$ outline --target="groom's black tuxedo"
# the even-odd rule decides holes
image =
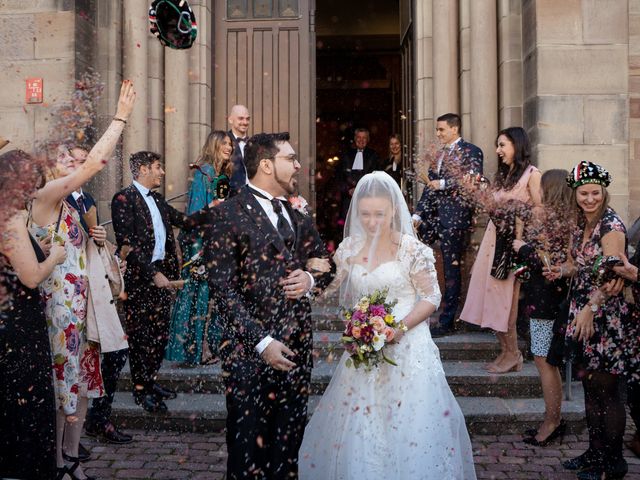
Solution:
[[[297,456],[305,426],[312,365],[312,332],[310,299],[288,300],[278,282],[294,269],[304,269],[308,258],[328,255],[310,218],[286,206],[296,234],[294,244],[290,253],[261,206],[247,187],[242,187],[240,193],[210,211],[211,225],[205,231],[205,250],[209,273],[209,286],[215,309],[222,324],[222,337],[220,351],[225,381],[228,416],[227,421],[228,479],[257,478],[274,479],[297,478]],[[259,355],[254,347],[267,335],[282,342],[296,354],[291,360],[298,365],[289,372],[275,371]],[[330,274],[316,276],[316,287],[324,287],[330,279]]]

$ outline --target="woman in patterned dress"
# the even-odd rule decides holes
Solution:
[[[75,209],[66,204],[64,200],[70,193],[78,189],[104,168],[118,141],[133,107],[135,96],[132,83],[126,79],[122,85],[116,113],[109,127],[91,151],[83,165],[64,176],[50,181],[35,194],[30,214],[30,231],[39,240],[50,237],[54,243],[64,245],[67,254],[65,262],[57,266],[41,286],[45,302],[45,310],[51,347],[57,417],[56,422],[56,459],[60,478],[88,479],[78,464],[78,447],[88,403],[88,398],[95,398],[104,394],[99,362],[99,348],[86,340],[87,281],[86,258],[86,237]],[[62,147],[58,151],[57,169],[66,169],[74,161],[67,149]]]
[[[170,333],[165,355],[166,360],[182,362],[186,365],[193,366],[203,363],[210,363],[215,359],[217,347],[220,337],[220,328],[215,317],[208,316],[209,296],[209,289],[204,271],[202,252],[202,238],[199,232],[182,232],[179,238],[183,254],[183,259],[186,264],[197,255],[199,259],[183,267],[181,277],[187,281],[178,294],[172,313]],[[186,214],[191,215],[215,201],[222,201],[217,198],[216,186],[221,177],[231,178],[233,144],[227,132],[216,130],[209,134],[203,147],[189,192]],[[203,270],[202,275],[191,271],[199,267]]]
[[[589,448],[582,455],[562,463],[565,469],[578,471],[578,479],[600,479],[604,473],[607,479],[623,478],[627,471],[627,464],[622,455],[623,437],[625,426],[625,408],[620,392],[620,382],[624,382],[626,329],[621,319],[629,311],[623,293],[607,295],[608,279],[600,273],[606,270],[598,266],[609,256],[615,256],[625,251],[625,227],[619,216],[608,206],[609,196],[606,188],[611,180],[609,173],[599,165],[585,161],[575,166],[567,178],[568,185],[573,188],[577,211],[577,226],[572,236],[571,260],[561,267],[552,268],[552,275],[573,276],[569,321],[566,333],[568,342],[576,342],[576,356],[574,360],[584,387],[586,417],[589,434]]]

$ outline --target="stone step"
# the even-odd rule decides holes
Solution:
[[[490,361],[496,358],[499,352],[499,344],[494,334],[490,332],[455,332],[457,333],[443,337],[433,339],[439,349],[442,360],[479,360]],[[339,358],[344,349],[340,341],[342,331],[316,330],[314,334],[314,351],[316,358],[323,358],[330,355],[334,358]],[[522,351],[525,347],[525,342],[520,341],[519,345]]]
[[[168,430],[186,432],[215,432],[224,427],[226,413],[224,396],[220,394],[180,393],[176,399],[167,401],[169,411],[164,414],[149,414],[135,404],[132,395],[126,392],[117,392],[115,398],[113,409],[113,416],[117,424],[124,429]],[[538,426],[544,417],[544,401],[539,398],[519,398],[503,399],[495,397],[461,397],[457,399],[464,415],[470,433],[478,435],[490,435],[521,434],[525,429]],[[563,417],[568,424],[570,432],[576,433],[584,429],[584,404],[581,388],[574,388],[574,400],[562,402]],[[309,412],[313,411],[320,397],[314,396],[310,397]]]
[[[448,383],[455,395],[463,397],[476,396],[511,398],[525,398],[538,397],[542,395],[538,374],[534,364],[530,362],[524,364],[522,371],[499,375],[491,374],[484,370],[484,362],[474,361],[445,360],[443,364]],[[179,392],[186,393],[224,393],[221,370],[219,364],[187,368],[172,362],[165,361],[158,375],[158,382]],[[323,393],[333,374],[338,360],[329,362],[325,359],[316,359],[312,375],[312,394],[319,394]],[[130,391],[130,372],[127,364],[123,370],[118,384],[119,390]]]

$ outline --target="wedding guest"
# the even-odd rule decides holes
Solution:
[[[234,105],[231,109],[228,118],[228,122],[231,127],[228,134],[232,142],[233,149],[232,158],[232,174],[230,179],[231,193],[233,195],[239,192],[241,188],[247,183],[247,172],[244,159],[245,155],[244,151],[246,143],[248,139],[248,132],[251,121],[250,113],[247,107],[243,105]]]
[[[185,264],[182,269],[181,276],[186,282],[183,288],[178,292],[172,313],[169,338],[165,354],[166,359],[192,365],[212,362],[217,356],[217,347],[220,337],[220,327],[217,317],[209,315],[209,290],[204,263],[202,231],[196,231],[189,233],[182,231],[179,237]],[[232,169],[231,158],[233,147],[231,139],[225,131],[215,130],[208,135],[197,163],[197,168],[189,192],[186,214],[191,215],[216,201],[220,192],[217,186],[225,184],[231,176]]]
[[[426,184],[413,216],[413,221],[420,239],[429,246],[438,242],[442,254],[445,285],[443,307],[437,325],[432,326],[430,334],[434,337],[446,335],[454,332],[454,324],[458,310],[462,288],[462,267],[475,212],[475,205],[464,195],[463,180],[471,171],[481,175],[483,168],[483,153],[479,147],[463,139],[461,135],[461,120],[459,114],[447,113],[437,118],[436,135],[442,147],[428,171],[428,177],[420,179]]]
[[[386,163],[383,167],[383,170],[395,180],[398,186],[402,188],[403,165],[402,152],[402,146],[400,134],[392,134],[389,139],[389,155]]]
[[[568,327],[566,331],[567,339],[577,341],[575,363],[584,388],[585,409],[589,438],[589,447],[582,455],[562,463],[565,469],[577,471],[580,479],[600,479],[604,473],[607,479],[624,478],[628,468],[622,453],[626,414],[620,388],[626,368],[624,360],[627,355],[625,349],[628,332],[620,317],[628,308],[622,293],[608,295],[603,290],[608,277],[599,274],[599,264],[609,256],[615,256],[625,251],[625,227],[621,219],[609,205],[609,195],[606,188],[611,183],[611,176],[604,168],[591,162],[583,161],[574,167],[566,181],[572,189],[577,212],[577,228],[573,231],[571,257],[569,262],[560,267],[553,267],[548,276],[552,278],[559,274],[573,275]]]
[[[129,343],[129,357],[135,402],[148,412],[155,413],[168,411],[164,400],[177,398],[176,392],[157,383],[157,375],[162,363],[169,333],[170,308],[173,302],[173,289],[171,281],[178,278],[179,267],[172,227],[184,227],[185,216],[169,204],[161,194],[153,191],[161,186],[165,172],[159,154],[147,150],[131,154],[129,164],[133,179],[133,183],[114,195],[111,204],[112,219],[119,252],[128,261],[124,278],[126,298],[124,302],[125,316],[125,325]]]
[[[52,238],[54,243],[64,243],[67,255],[65,262],[57,266],[40,287],[46,300],[45,312],[49,329],[54,371],[57,415],[56,442],[56,460],[61,476],[65,474],[83,480],[87,477],[79,466],[78,453],[79,444],[88,404],[88,398],[97,398],[105,393],[100,371],[99,352],[95,345],[87,341],[86,319],[88,287],[86,261],[86,247],[88,239],[81,226],[77,212],[64,200],[68,195],[86,183],[103,169],[115,148],[135,102],[135,94],[132,82],[125,80],[122,85],[115,116],[104,134],[92,149],[83,165],[63,177],[53,179],[37,192],[33,202],[29,221],[31,233],[38,239]],[[65,149],[59,151],[56,168],[64,172],[73,160]]]
[[[640,268],[640,242],[638,242],[634,255],[629,261],[622,251],[619,255],[622,265],[614,267],[614,271],[631,285],[635,304],[629,305],[629,311],[623,320],[623,324],[629,329],[625,339],[627,343],[625,368],[627,388],[627,404],[636,429],[634,436],[627,446],[636,456],[640,457],[640,279],[639,274]]]
[[[560,303],[566,298],[568,287],[566,279],[547,280],[543,275],[543,267],[563,263],[567,260],[569,238],[564,227],[571,220],[566,213],[571,211],[571,190],[566,183],[567,170],[553,169],[545,172],[541,179],[541,189],[542,207],[533,210],[533,218],[525,232],[525,241],[517,239],[513,241],[513,247],[517,254],[516,262],[529,277],[521,286],[524,293],[524,307],[530,318],[531,350],[541,381],[545,406],[545,418],[539,428],[527,432],[523,442],[537,446],[545,446],[566,432],[566,423],[561,419],[562,381],[558,367],[547,362],[547,357],[553,335],[553,325]]]
[[[104,385],[105,395],[92,400],[91,407],[88,411],[85,426],[85,434],[94,437],[99,437],[111,444],[126,444],[132,442],[133,437],[121,431],[111,420],[112,405],[117,387],[117,383],[128,356],[128,349],[125,345],[127,341],[123,338],[114,345],[115,351],[111,351],[104,342],[101,346],[101,371]],[[66,199],[68,204],[75,208],[80,216],[80,222],[86,234],[90,235],[90,229],[85,220],[85,214],[92,209],[96,209],[96,202],[89,192],[81,188],[68,195]],[[73,160],[69,167],[70,172],[80,167],[85,162],[89,152],[81,146],[74,146],[68,150]],[[100,304],[105,306],[101,311],[103,316],[113,317],[110,321],[120,323],[115,307],[106,307],[113,304],[111,292],[104,290],[105,297]],[[96,244],[104,245],[104,238],[106,238],[106,231],[99,223],[99,218],[96,211],[95,221],[97,225],[90,227],[101,234],[100,238],[93,237]],[[88,451],[80,443],[79,452],[79,459],[83,461],[89,459]],[[100,291],[96,288],[92,288],[90,283],[91,292],[94,296]],[[89,268],[92,262],[87,262]],[[121,330],[118,324],[117,331]]]
[[[55,267],[66,260],[66,251],[64,246],[57,244],[49,245],[48,257],[26,228],[26,211],[15,211],[4,227],[0,239],[0,289],[2,293],[0,304],[0,412],[0,477],[35,480],[55,478],[57,474],[55,450],[55,404],[51,365],[51,353],[43,302],[37,286],[49,276]],[[13,150],[0,156],[0,191],[5,193],[15,191],[12,185],[20,185],[28,190],[14,192],[24,199],[35,191],[36,183],[41,176],[34,159],[23,151]]]
[[[460,316],[461,320],[496,331],[501,350],[499,356],[486,367],[489,372],[498,374],[521,370],[523,363],[522,353],[518,350],[516,324],[520,284],[509,270],[512,238],[496,228],[495,221],[499,220],[495,216],[488,224],[473,266],[469,287],[463,310]],[[530,148],[528,136],[522,127],[510,127],[499,132],[496,141],[498,160],[498,170],[495,177],[492,195],[495,204],[489,208],[499,217],[502,213],[511,220],[500,221],[499,225],[506,224],[514,230],[515,205],[537,206],[541,205],[540,194],[540,171],[530,162]]]

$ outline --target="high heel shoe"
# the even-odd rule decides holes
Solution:
[[[499,369],[496,367],[492,368],[488,368],[487,371],[491,374],[502,374],[512,372],[512,371],[517,372],[521,371],[523,366],[523,356],[521,352],[518,352],[518,358],[515,364],[508,367]]]
[[[68,475],[71,480],[96,480],[96,479],[85,474],[85,478],[81,479],[74,474],[76,470],[80,465],[80,460],[76,457],[66,456],[65,460],[71,462],[71,465],[60,468],[58,468],[58,475],[57,479],[59,480],[63,479],[65,474]]]
[[[543,441],[538,441],[534,436],[524,439],[523,442],[527,444],[539,447],[546,447],[553,441],[560,436],[560,443],[562,443],[564,436],[566,432],[567,424],[562,419],[560,423]]]

